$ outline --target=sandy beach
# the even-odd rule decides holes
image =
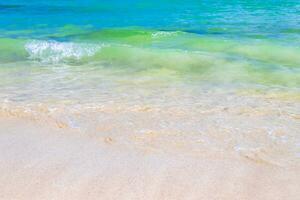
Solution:
[[[203,142],[199,141],[192,135],[181,136],[174,134],[168,136],[164,133],[153,132],[137,135],[123,130],[122,134],[104,134],[109,131],[109,126],[113,125],[120,128],[124,122],[120,121],[113,124],[106,123],[94,133],[82,132],[65,123],[46,117],[36,118],[25,112],[16,111],[3,113],[0,120],[0,174],[0,199],[13,200],[35,200],[88,199],[167,199],[210,199],[263,200],[267,199],[278,200],[286,199],[297,200],[300,195],[299,184],[300,177],[299,166],[280,166],[273,163],[261,154],[249,153],[244,155],[230,150],[211,149],[201,146]],[[195,141],[201,144],[195,147]]]

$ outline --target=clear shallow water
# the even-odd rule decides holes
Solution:
[[[170,141],[187,141],[181,145],[183,150],[193,147],[191,151],[236,152],[251,160],[262,161],[280,166],[292,166],[299,165],[300,95],[300,5],[298,1],[268,1],[187,1],[183,3],[179,1],[96,1],[12,1],[0,4],[0,85],[1,115],[50,121],[60,127],[79,130],[87,134],[103,134],[112,135],[134,144],[132,137],[145,136],[138,145],[144,144],[168,151],[175,147],[164,144]],[[144,141],[148,133],[160,136],[162,140]]]

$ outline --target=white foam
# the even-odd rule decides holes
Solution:
[[[165,37],[175,35],[179,33],[177,32],[173,32],[161,31],[157,31],[159,32],[152,33],[152,37],[154,38]]]
[[[46,41],[38,40],[35,40],[28,42],[25,46],[26,51],[29,53],[29,58],[34,60],[38,60],[42,62],[50,63],[54,63],[63,61],[66,59],[73,59],[78,60],[84,57],[87,57],[92,56],[104,46],[102,45],[96,44],[92,44],[68,42]]]

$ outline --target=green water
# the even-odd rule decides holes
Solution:
[[[286,45],[274,40],[266,39],[246,39],[242,41],[239,39],[227,39],[184,32],[182,31],[159,31],[136,28],[129,29],[108,29],[84,33],[80,30],[74,33],[68,35],[64,33],[64,41],[38,39],[18,38],[0,38],[1,64],[17,62],[16,67],[22,62],[42,63],[43,67],[50,67],[54,65],[64,64],[72,66],[80,66],[83,68],[88,64],[95,64],[104,65],[112,70],[122,71],[124,75],[133,73],[142,76],[173,76],[173,79],[188,79],[198,81],[204,81],[234,83],[242,83],[257,84],[298,88],[300,83],[300,75],[299,71],[300,61],[300,51],[298,46],[290,45]]]

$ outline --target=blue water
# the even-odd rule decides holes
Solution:
[[[232,36],[246,36],[269,37],[276,38],[280,37],[297,38],[299,41],[300,26],[300,4],[298,0],[267,0],[263,1],[257,0],[237,0],[233,1],[221,0],[209,0],[204,1],[190,0],[184,1],[172,0],[149,0],[145,1],[133,0],[104,0],[100,1],[94,0],[51,0],[47,1],[27,0],[12,0],[10,1],[0,1],[0,24],[1,30],[30,30],[34,32],[40,31],[45,32],[52,32],[59,28],[69,25],[74,25],[92,29],[98,29],[116,27],[139,27],[163,30],[181,30],[193,32],[201,34],[228,34]]]

